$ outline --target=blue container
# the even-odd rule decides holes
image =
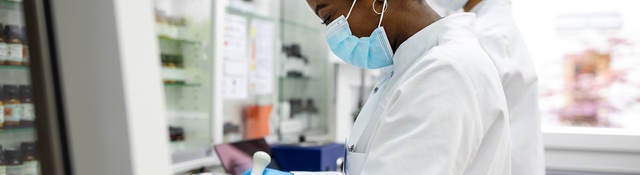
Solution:
[[[286,171],[336,171],[337,169],[336,160],[345,156],[345,148],[344,144],[331,143],[329,144],[318,146],[281,145],[272,145],[272,155],[279,165],[281,170]]]

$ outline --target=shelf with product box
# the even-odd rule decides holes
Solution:
[[[169,53],[161,53],[160,58],[161,56],[161,60],[163,67],[184,67],[183,61],[183,57],[181,54]]]
[[[0,111],[2,111],[0,114],[0,126],[1,132],[7,132],[22,131],[26,128],[33,127],[34,122],[35,118],[34,108],[32,98],[31,86],[27,85],[2,85],[0,88]]]
[[[11,24],[0,24],[0,69],[28,69],[29,61],[28,51],[25,28],[24,26],[15,25]]]
[[[26,32],[24,10],[29,8],[23,8],[23,0],[0,0],[0,12],[2,17],[0,20],[0,174],[15,174],[34,175],[41,174],[39,171],[39,163],[36,157],[36,129],[34,125],[36,118],[32,96],[30,69],[29,46]]]
[[[311,67],[309,60],[306,56],[302,55],[300,45],[296,44],[292,44],[287,46],[283,46],[283,51],[286,56],[282,64],[282,72],[280,76],[280,80],[302,80],[309,81],[314,79],[310,75],[311,73],[310,69]]]
[[[5,173],[8,175],[18,174],[31,175],[35,175],[40,174],[39,165],[40,167],[37,157],[36,143],[32,141],[22,142],[10,145],[0,145],[0,161],[1,169],[0,173]]]
[[[166,41],[183,43],[194,44],[199,44],[199,41],[195,40],[188,39],[186,35],[188,33],[187,28],[187,19],[183,16],[173,15],[167,14],[167,12],[162,10],[156,9],[156,31],[158,38],[161,42]]]
[[[0,85],[0,159],[0,165],[3,165],[7,174],[39,174],[39,163],[36,157],[36,148],[35,144],[36,140],[34,127],[35,115],[33,107],[31,86],[27,85],[11,85]]]
[[[332,87],[331,78],[334,66],[328,63],[328,50],[324,33],[326,27],[313,13],[309,13],[306,2],[302,1],[282,1],[279,23],[282,48],[279,59],[281,68],[278,73],[279,77],[278,82],[279,87],[277,115],[280,124],[278,131],[281,143],[301,143],[305,141],[323,142],[334,136],[330,133],[331,126],[333,104],[331,92]],[[290,7],[303,7],[301,8],[288,8]]]
[[[162,69],[162,74],[163,82],[165,87],[199,87],[202,85],[199,83],[188,80],[187,69],[178,67],[171,67],[163,66]]]
[[[166,87],[199,87],[201,83],[187,82],[187,71],[184,67],[183,56],[179,54],[167,54],[163,53],[162,55],[161,53],[162,71],[163,82]]]
[[[0,70],[29,70],[29,66],[23,65],[0,65]]]
[[[159,55],[161,62],[161,69],[167,124],[171,160],[174,165],[188,164],[192,161],[204,158],[210,155],[212,138],[211,131],[212,115],[210,111],[212,91],[211,75],[212,69],[211,48],[211,41],[212,37],[210,31],[212,26],[211,13],[206,12],[214,1],[199,0],[195,1],[173,1],[155,0],[155,11],[156,39],[158,43]],[[179,171],[174,168],[175,174]]]

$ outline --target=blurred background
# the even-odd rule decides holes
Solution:
[[[596,0],[576,1],[571,0],[563,1],[535,1],[513,0],[514,16],[528,47],[539,76],[539,99],[545,145],[547,169],[569,171],[580,170],[582,175],[587,172],[605,172],[603,174],[615,174],[612,172],[626,172],[632,174],[640,173],[632,167],[640,158],[637,153],[640,116],[640,75],[637,68],[640,64],[639,39],[637,32],[640,26],[636,20],[640,15],[632,6],[636,2],[623,0],[605,1]]]
[[[272,166],[285,170],[336,171],[344,157],[344,144],[359,110],[380,73],[375,70],[362,70],[346,64],[332,54],[325,43],[325,27],[303,0],[210,0],[84,1],[0,0],[0,135],[0,175],[75,174],[237,174],[232,169],[246,166],[246,158],[258,150],[266,150],[277,160]],[[540,108],[545,146],[547,174],[640,174],[640,34],[640,12],[634,8],[638,3],[631,0],[512,0],[514,17],[521,31],[538,72]]]

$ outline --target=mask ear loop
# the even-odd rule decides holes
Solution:
[[[354,7],[357,0],[353,0],[352,4],[346,17],[346,19],[348,19]]]
[[[375,2],[378,0],[373,0],[372,7],[372,8],[374,12],[375,13],[379,15],[381,15],[378,26],[379,28],[381,25],[382,19],[383,21],[384,13],[386,12],[387,6],[387,0],[384,0],[383,5],[382,11],[380,12],[378,12],[375,8]]]

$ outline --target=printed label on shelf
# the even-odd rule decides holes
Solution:
[[[4,108],[5,110],[4,106],[0,106],[0,126],[2,126],[4,122],[5,119],[4,110],[5,112]],[[1,172],[0,174],[1,175]]]
[[[34,108],[33,104],[22,104],[22,110],[23,114],[22,116],[22,120],[30,121],[34,121],[35,117],[34,112]]]
[[[7,61],[9,60],[8,55],[8,47],[6,43],[0,43],[0,61]]]
[[[9,54],[9,60],[12,61],[18,62],[22,62],[23,58],[23,48],[22,44],[8,44]]]
[[[39,170],[39,165],[37,161],[26,161],[28,162],[24,162],[22,166],[22,175],[39,175],[38,168]]]
[[[8,104],[6,105],[5,106],[4,113],[5,117],[5,121],[12,122],[19,122],[21,118],[20,115],[21,113],[22,115],[21,106],[20,104]]]
[[[6,167],[6,175],[22,175],[22,167],[18,165],[11,165]]]

